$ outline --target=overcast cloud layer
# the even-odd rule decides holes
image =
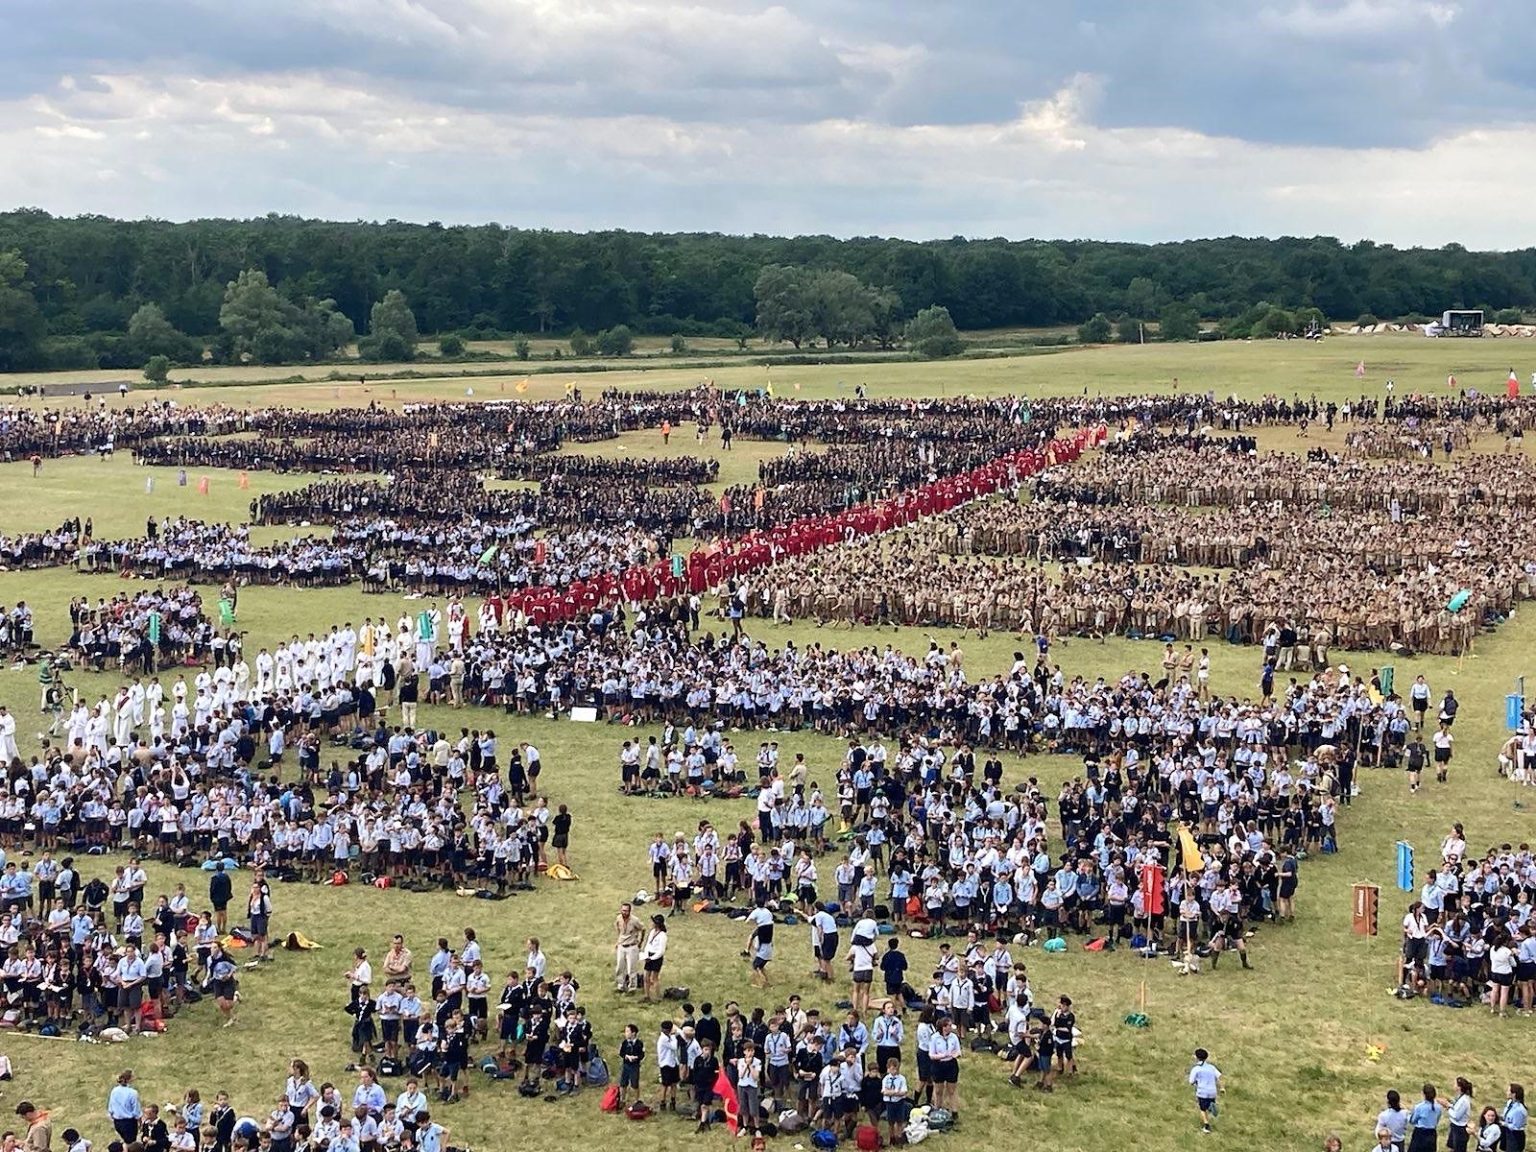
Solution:
[[[1310,234],[1486,248],[1536,246],[1536,215],[1524,204],[1536,184],[1536,22],[1528,0],[1085,0],[1052,4],[993,0],[782,0],[268,0],[243,6],[220,0],[7,0],[0,8],[0,205],[136,217],[248,216],[272,211],[329,217],[501,222],[530,227],[801,233],[1166,239],[1225,234]]]

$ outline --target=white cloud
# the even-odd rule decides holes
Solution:
[[[1466,130],[1413,147],[1354,150],[1261,144],[1174,127],[1108,128],[1094,122],[1102,81],[1081,74],[1001,123],[899,125],[854,117],[827,117],[790,129],[649,115],[568,116],[476,110],[404,95],[361,75],[285,74],[186,77],[156,73],[94,73],[43,97],[0,103],[0,150],[30,160],[0,169],[0,203],[37,204],[56,211],[180,217],[277,211],[344,217],[499,220],[529,226],[892,234],[925,237],[958,233],[1156,239],[1235,233],[1331,234],[1396,242],[1508,247],[1536,244],[1536,225],[1514,196],[1489,196],[1489,188],[1516,189],[1536,184],[1536,123]],[[114,178],[81,182],[79,174],[105,171]]]
[[[41,137],[54,139],[63,138],[69,138],[87,140],[96,140],[104,138],[105,134],[80,124],[67,123],[61,125],[41,124],[36,126],[35,130]]]
[[[1267,7],[1261,10],[1258,23],[1260,33],[1322,38],[1403,37],[1434,34],[1447,28],[1459,16],[1459,5],[1441,0],[1299,0],[1287,8]]]

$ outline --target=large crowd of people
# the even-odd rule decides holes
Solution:
[[[748,955],[765,988],[776,952],[790,942],[789,906],[808,915],[806,955],[848,966],[855,1008],[825,1020],[794,997],[742,1014],[728,1004],[712,1038],[709,1006],[667,1024],[638,1050],[628,1032],[614,1055],[633,1069],[619,1084],[638,1096],[640,1067],[653,1053],[662,1107],[678,1110],[676,1086],[692,1088],[687,1114],[712,1124],[723,1071],[741,1131],[761,1132],[790,1108],[846,1136],[872,1117],[902,1133],[913,1103],[957,1113],[966,1037],[1005,1046],[1015,1082],[1050,1091],[1077,1073],[1072,997],[1037,1008],[1021,949],[1037,939],[1076,936],[1107,946],[1162,947],[1189,965],[1248,962],[1250,929],[1291,915],[1301,853],[1337,847],[1332,805],[1348,792],[1349,768],[1317,745],[1363,723],[1364,686],[1323,676],[1296,695],[1301,725],[1260,724],[1252,704],[1207,718],[1193,679],[1085,684],[1043,658],[969,688],[958,646],[913,659],[892,652],[773,652],[758,642],[702,637],[686,651],[687,631],[509,627],[470,632],[453,604],[393,622],[368,621],[256,654],[229,653],[188,681],[136,676],[94,707],[77,700],[60,737],[35,762],[38,863],[8,870],[8,893],[25,911],[33,889],[51,911],[19,963],[23,985],[39,957],[38,997],[23,990],[26,1019],[55,1028],[150,1029],[205,986],[227,1025],[238,1028],[237,968],[221,945],[230,894],[213,874],[207,916],[198,916],[185,889],[160,897],[146,927],[143,870],[131,855],[105,883],[47,849],[83,835],[94,848],[235,862],[252,877],[248,908],[253,940],[262,949],[273,881],[347,873],[499,892],[534,879],[539,863],[566,856],[579,814],[541,798],[549,780],[536,747],[499,748],[491,728],[429,734],[414,725],[423,690],[454,704],[476,699],[465,666],[494,645],[532,670],[570,646],[574,665],[602,675],[600,707],[662,725],[656,755],[673,784],[727,786],[753,771],[731,763],[724,725],[791,732],[803,723],[849,736],[848,752],[826,789],[766,743],[756,759],[758,821],[722,838],[707,825],[657,858],[674,911],[698,894],[747,905]],[[363,955],[349,969],[353,1046],[364,1069],[351,1103],[311,1112],[291,1096],[213,1136],[233,1149],[292,1132],[331,1150],[343,1124],[362,1131],[395,1120],[374,1075],[387,1066],[405,1079],[408,1121],[465,1097],[476,1044],[495,1048],[496,1068],[542,1092],[577,1092],[586,1081],[596,1026],[571,972],[555,975],[536,940],[501,989],[493,1040],[490,983],[474,933],[457,949],[443,943],[421,985],[393,943],[377,984]],[[1036,713],[1016,749],[1073,751],[1084,769],[1055,796],[1002,789],[1001,738],[975,703],[1009,697]],[[115,1088],[107,1109],[120,1140],[141,1139],[159,1123],[197,1129],[204,1112],[166,1117],[135,1100],[130,1076]],[[631,966],[627,908],[616,926],[617,982],[663,971],[667,920],[642,927]],[[911,971],[878,923],[949,935],[931,979]],[[674,673],[657,693],[644,657],[672,652]],[[799,682],[834,696],[784,700]],[[859,831],[833,851],[833,821]],[[878,968],[889,1008],[869,998]],[[382,723],[379,704],[400,709],[397,725]],[[690,691],[679,696],[673,678],[686,667]],[[635,778],[654,786],[647,759]]]
[[[107,1095],[105,1117],[123,1148],[354,1152],[447,1147],[442,1111],[468,1095],[477,1066],[533,1095],[578,1095],[612,1074],[619,1109],[640,1101],[754,1136],[802,1126],[891,1143],[955,1121],[977,1051],[1016,1088],[1065,1089],[1079,1070],[1074,996],[1031,984],[1027,948],[1135,949],[1179,966],[1263,980],[1267,939],[1305,906],[1300,863],[1342,849],[1339,820],[1365,768],[1396,769],[1430,796],[1450,775],[1457,700],[1335,663],[1339,647],[1458,652],[1528,595],[1531,567],[1499,525],[1536,502],[1524,458],[1467,451],[1491,427],[1518,434],[1529,412],[1523,400],[1222,401],[1209,397],[797,402],[703,389],[529,405],[446,405],[309,412],[143,407],[0,411],[0,444],[39,457],[123,446],[157,464],[389,474],[385,482],[334,476],[253,502],[257,522],[330,526],[332,532],[254,548],[247,528],[163,518],[134,541],[97,541],[87,524],[0,541],[0,557],[150,577],[113,597],[71,604],[69,653],[120,683],[93,702],[41,665],[43,736],[30,756],[17,747],[17,708],[0,709],[0,930],[12,1023],[66,1034],[153,1031],[179,1011],[212,1011],[238,1029],[243,957],[268,960],[274,883],[347,880],[496,897],[544,883],[584,850],[582,806],[529,738],[533,721],[583,708],[621,728],[615,785],[625,796],[741,796],[753,817],[654,837],[631,861],[641,891],[614,919],[614,991],[678,1004],[649,1036],[592,999],[603,973],[530,939],[503,973],[490,970],[490,940],[456,927],[419,972],[401,933],[374,966],[361,946],[345,974],[356,1086],[318,1085],[295,1059],[273,1105],[229,1099],[214,1085],[175,1086],[175,1111],[144,1102],[127,1070]],[[1536,996],[1536,861],[1525,844],[1472,849],[1456,824],[1404,921],[1398,994],[1528,1013]],[[409,611],[259,645],[231,625],[239,583],[281,581],[418,593]],[[698,459],[621,460],[555,453],[561,444],[684,424],[793,445],[750,486],[707,495],[714,472]],[[673,916],[725,911],[759,1002],[745,1007],[664,991]],[[1523,1088],[1473,1114],[1473,1086],[1459,1082],[1455,1103],[1383,1111],[1380,1147],[1423,1148],[1444,1118],[1487,1150],[1524,1148]],[[1064,666],[1060,636],[1165,636],[1159,670],[1092,679]],[[955,628],[916,645],[770,642],[751,618]],[[1259,455],[1254,427],[1346,425],[1347,454]],[[1264,656],[1256,692],[1212,693],[1210,639],[1254,644]],[[1061,788],[1004,781],[1003,755],[1072,757]],[[1020,645],[1008,669],[967,667],[969,630],[1014,632]],[[197,884],[150,897],[141,859],[210,865]],[[1187,1075],[1206,1131],[1224,1078],[1202,1048]],[[31,609],[0,610],[0,647],[35,654]],[[844,741],[837,765],[813,770],[793,745],[810,731]],[[31,1083],[18,1114],[44,1152],[52,1135]],[[912,970],[913,935],[938,941],[933,974]],[[425,704],[466,711],[456,733],[417,714]],[[222,584],[217,624],[187,580]],[[1512,775],[1536,752],[1528,732],[1506,749]],[[802,955],[815,972],[803,998],[784,961]],[[684,557],[670,555],[680,535],[714,537]]]
[[[1033,499],[1009,497],[976,501],[888,536],[784,559],[759,577],[750,591],[748,611],[782,620],[840,621],[1102,637],[1110,633],[1254,643],[1272,626],[1299,632],[1324,663],[1329,647],[1467,654],[1484,628],[1506,618],[1536,590],[1536,555],[1526,555],[1507,532],[1508,515],[1536,498],[1536,471],[1524,457],[1476,456],[1452,468],[1426,466],[1417,486],[1401,467],[1236,452],[1228,442],[1154,433],[1130,438],[1099,454],[1047,470],[1033,484]]]

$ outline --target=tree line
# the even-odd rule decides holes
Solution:
[[[615,348],[630,334],[751,337],[889,348],[907,338],[907,327],[924,308],[942,307],[961,330],[1123,322],[1224,321],[1228,334],[1245,334],[1235,322],[1258,309],[1264,327],[1314,311],[1329,319],[1430,317],[1449,307],[1536,308],[1536,248],[1497,254],[1461,248],[1409,249],[1329,238],[1215,239],[1152,245],[1091,241],[946,240],[560,232],[481,225],[333,222],[274,215],[252,220],[125,221],[23,210],[0,214],[0,371],[29,367],[142,366],[147,334],[168,345],[172,332],[187,343],[155,352],[307,360],[359,334],[382,359],[418,330],[452,340],[523,334],[610,333]],[[231,287],[258,272],[267,288],[246,302],[255,319],[225,312]],[[413,315],[409,326],[393,305],[391,328],[373,333],[374,309],[395,293]]]

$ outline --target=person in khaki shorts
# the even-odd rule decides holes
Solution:
[[[623,903],[615,920],[616,942],[616,960],[614,976],[618,993],[626,993],[638,986],[641,980],[640,963],[640,947],[644,930],[642,923],[633,913],[630,903]]]

